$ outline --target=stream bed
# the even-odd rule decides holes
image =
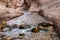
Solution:
[[[24,13],[25,14],[21,16],[13,19],[6,22],[6,25],[3,29],[2,27],[3,31],[0,31],[0,40],[59,40],[58,34],[56,33],[53,27],[53,25],[49,24],[47,20],[40,16],[36,13],[34,13],[30,14],[30,13],[25,11]],[[47,25],[48,25],[48,26],[47,27]]]

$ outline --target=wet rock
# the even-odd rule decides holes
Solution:
[[[47,29],[52,32],[54,31],[54,30],[53,26],[49,26]]]
[[[19,26],[19,29],[24,29],[31,28],[30,25],[22,24]]]
[[[43,22],[41,23],[39,23],[38,26],[42,26],[47,27],[52,26],[54,25],[49,23]]]
[[[12,30],[14,28],[12,27],[13,28],[9,27],[5,27],[3,30],[3,32],[7,32]]]
[[[19,34],[19,36],[26,36],[23,34]]]
[[[36,27],[37,28],[33,28],[31,31],[31,32],[36,33],[40,31],[40,29]]]
[[[46,23],[42,22],[44,23],[39,23],[38,25],[38,29],[39,27],[41,31],[42,30],[48,31],[48,30],[52,32],[54,29],[53,30],[53,25],[48,23]]]
[[[6,23],[7,22],[3,21],[1,22],[0,23],[0,31],[3,31],[4,27],[5,29],[6,24]]]
[[[19,12],[15,9],[8,8],[4,7],[0,7],[0,18],[1,20],[0,21],[5,20],[10,20],[11,19],[22,15],[23,14]],[[11,11],[12,11],[12,12],[11,13]],[[12,13],[13,13],[13,14],[12,15]]]
[[[3,40],[12,40],[12,38],[10,37],[7,37],[3,38]]]
[[[25,34],[21,33],[23,34],[19,34],[19,38],[22,39],[24,38]]]

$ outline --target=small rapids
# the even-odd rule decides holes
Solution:
[[[30,13],[30,12],[25,11],[23,12],[24,15],[21,16],[20,17],[15,18],[6,22],[7,24],[6,24],[7,26],[3,28],[3,31],[0,32],[0,40],[59,40],[59,38],[58,36],[54,30],[53,26],[50,25],[50,24],[48,25],[48,23],[47,23],[48,21],[39,15],[38,15],[38,13]],[[49,27],[45,26],[48,25]],[[39,23],[40,23],[40,24]],[[39,24],[39,25],[38,24]]]

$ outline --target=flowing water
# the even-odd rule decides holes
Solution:
[[[30,31],[34,28],[37,27],[38,24],[44,22],[49,22],[47,20],[42,17],[37,14],[39,13],[33,13],[31,16],[30,12],[24,11],[23,13],[25,14],[17,18],[7,21],[7,25],[10,27],[6,27],[2,30],[5,32],[0,32],[0,40],[6,40],[4,39],[8,40],[12,39],[10,40],[59,40],[59,38],[57,34],[53,31],[49,31],[39,30],[39,32],[35,33]],[[20,25],[24,24],[23,25],[25,26],[22,26],[26,28],[24,29],[19,29]],[[15,29],[13,26],[15,25],[17,25]],[[28,25],[30,26],[27,26]]]

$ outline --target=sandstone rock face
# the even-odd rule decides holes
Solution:
[[[7,4],[7,0],[0,0],[0,5],[6,6]]]
[[[43,12],[44,10],[43,16],[47,18],[53,22],[53,25],[54,23],[56,27],[57,26],[58,31],[59,29],[58,33],[60,34],[59,32],[60,32],[60,26],[59,28],[60,24],[60,17],[59,19],[60,15],[60,0],[55,0],[51,2],[44,5],[43,3],[42,8]],[[44,9],[44,7],[45,7],[45,8]]]
[[[24,4],[23,6],[24,0],[19,0],[21,1],[17,0],[12,1],[14,0],[0,0],[0,16],[1,20],[9,20],[16,17],[21,16],[23,14],[22,11],[24,8]],[[17,8],[17,9],[16,10],[16,8]]]
[[[21,16],[23,14],[19,12],[15,9],[9,8],[8,8],[1,6],[0,7],[0,16],[1,20],[0,21],[4,20],[8,20],[13,18],[16,17]]]

